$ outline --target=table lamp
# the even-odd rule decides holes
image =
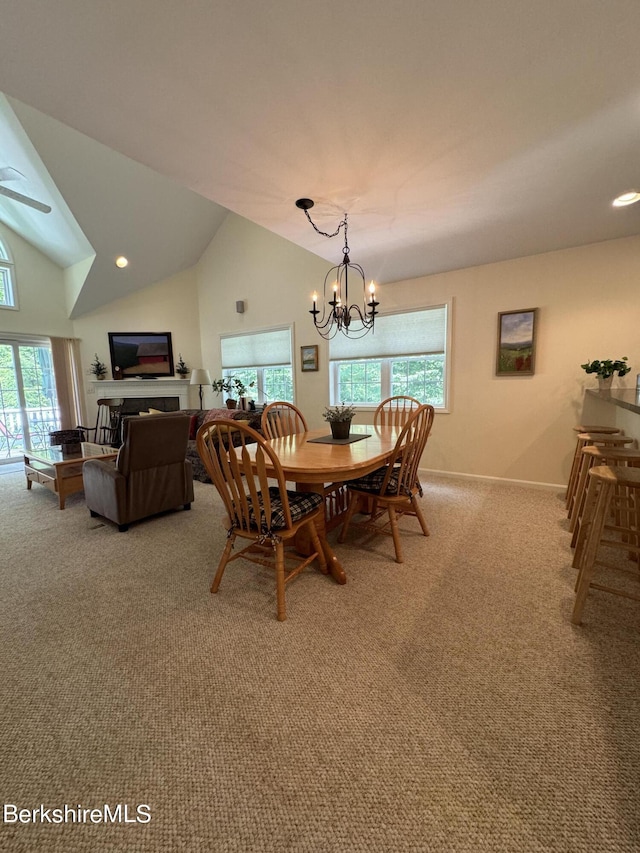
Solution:
[[[190,384],[193,385],[199,385],[199,398],[200,408],[202,411],[203,405],[203,398],[202,385],[211,385],[212,381],[208,369],[193,369],[191,373]]]

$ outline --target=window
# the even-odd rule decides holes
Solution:
[[[0,240],[0,307],[9,308],[17,308],[14,267],[11,257],[7,248],[4,243]]]
[[[13,340],[0,338],[0,461],[19,457],[24,449],[42,449],[49,446],[49,432],[60,428],[60,422],[50,343],[42,340]]]
[[[331,401],[334,405],[343,401],[362,406],[376,406],[389,396],[407,395],[446,411],[448,402],[448,381],[447,356],[449,349],[451,305],[446,304],[414,311],[379,316],[376,320],[374,331],[365,337],[353,340],[339,335],[330,341]]]
[[[235,377],[241,380],[247,387],[254,382],[249,395],[260,402],[279,400],[294,402],[291,335],[291,327],[221,337],[222,372],[224,377]]]

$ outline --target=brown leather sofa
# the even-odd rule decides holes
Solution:
[[[89,459],[83,464],[83,477],[86,503],[92,516],[102,516],[117,524],[120,531],[126,531],[130,523],[181,506],[188,510],[194,498],[192,465],[185,458],[189,436],[190,418],[184,414],[175,413],[125,419],[123,426],[123,442],[116,460]]]

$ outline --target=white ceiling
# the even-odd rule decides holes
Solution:
[[[640,185],[640,49],[640,4],[635,0],[328,0],[277,0],[269,4],[252,0],[112,0],[108,3],[62,0],[48,5],[4,0],[0,33],[0,82],[6,93],[117,151],[219,204],[337,263],[341,242],[318,237],[293,202],[303,195],[317,200],[312,214],[323,230],[334,230],[344,210],[349,213],[351,258],[363,265],[368,276],[384,282],[640,233],[640,206],[612,209],[613,196]],[[119,192],[92,200],[80,217],[69,191],[96,167],[84,162],[47,167],[94,247],[104,204],[123,205]],[[134,234],[143,217],[136,211],[130,222]]]

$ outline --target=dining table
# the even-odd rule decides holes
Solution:
[[[329,571],[334,579],[341,584],[346,583],[346,573],[338,557],[327,540],[326,534],[340,524],[347,507],[347,491],[345,483],[371,472],[385,464],[391,457],[400,431],[397,427],[366,424],[352,424],[349,439],[333,439],[328,427],[321,428],[267,440],[279,459],[286,481],[295,483],[296,491],[308,491],[322,493],[325,498],[325,512],[318,515],[316,526]],[[312,547],[305,534],[296,537],[296,548],[302,553],[310,553]],[[246,448],[251,454],[251,444]]]

